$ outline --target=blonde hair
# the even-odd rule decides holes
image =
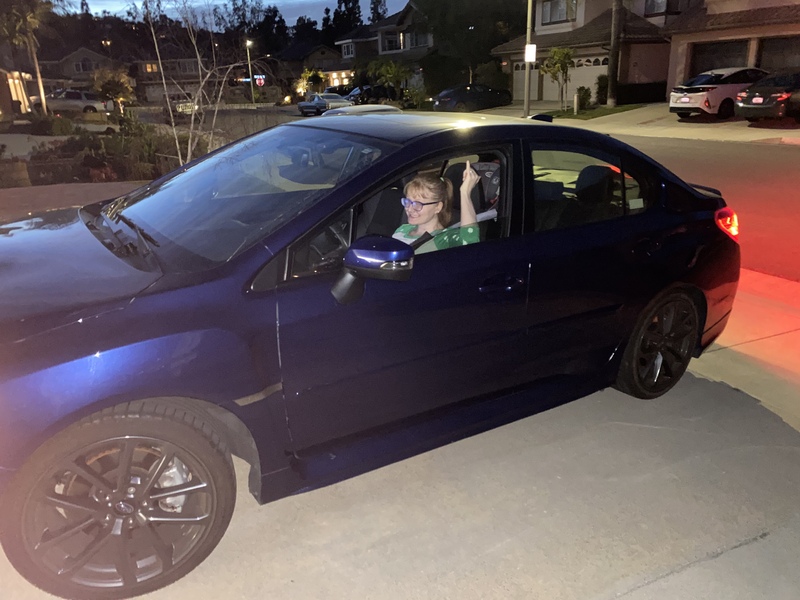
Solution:
[[[418,193],[431,201],[437,201],[442,203],[442,207],[437,216],[442,227],[448,227],[452,216],[453,188],[452,182],[448,179],[428,173],[419,174],[404,186],[404,195],[407,197],[412,194]]]

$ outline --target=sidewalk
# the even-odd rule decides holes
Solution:
[[[647,104],[640,108],[588,120],[557,118],[555,124],[583,128],[605,134],[716,141],[729,141],[759,143],[800,144],[800,125],[791,119],[769,120],[753,123],[737,118],[724,121],[720,121],[713,117],[700,116],[687,119],[678,119],[676,115],[669,112],[668,103]],[[521,103],[482,111],[482,113],[522,118],[524,112]],[[531,115],[560,109],[558,102],[532,102],[529,111]]]

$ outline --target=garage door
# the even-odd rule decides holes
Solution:
[[[691,76],[713,69],[742,66],[747,66],[748,46],[748,40],[694,44],[692,50]]]
[[[768,71],[772,71],[788,67],[800,67],[800,36],[795,36],[791,37],[767,38],[760,41],[759,66]]]

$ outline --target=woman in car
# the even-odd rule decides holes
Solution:
[[[423,236],[433,238],[422,243],[416,250],[416,254],[480,242],[476,214],[471,198],[471,192],[479,181],[479,176],[467,160],[462,177],[460,192],[461,223],[459,228],[446,228],[450,223],[453,207],[453,186],[450,180],[430,174],[419,174],[404,187],[404,196],[401,200],[409,222],[397,228],[393,237],[412,245],[421,241]]]

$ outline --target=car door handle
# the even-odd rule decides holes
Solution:
[[[646,258],[650,258],[660,250],[662,245],[660,240],[648,238],[641,240],[635,244],[632,251],[635,257],[642,259]]]
[[[524,288],[525,283],[523,279],[506,274],[498,274],[486,279],[478,289],[483,294],[491,294],[500,292],[505,293],[512,293]]]

